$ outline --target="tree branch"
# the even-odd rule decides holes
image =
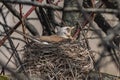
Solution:
[[[33,6],[39,7],[48,8],[53,10],[64,11],[71,12],[69,11],[76,12],[80,12],[80,10],[74,7],[71,8],[71,7],[64,8],[59,6],[57,6],[50,4],[44,4],[40,3],[37,1],[31,1],[17,0],[0,0],[0,2],[10,3],[17,4],[21,4]],[[86,8],[88,9],[83,8],[82,10],[85,12],[89,12],[100,13],[113,13],[118,14],[120,11],[119,12],[116,8],[112,9],[105,9],[91,8]]]

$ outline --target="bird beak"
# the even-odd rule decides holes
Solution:
[[[75,28],[75,26],[73,26],[72,25],[71,30]]]

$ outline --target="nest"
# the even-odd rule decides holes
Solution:
[[[89,51],[82,47],[80,43],[75,41],[69,42],[70,41],[64,42],[49,44],[42,44],[34,42],[30,43],[25,46],[25,53],[23,58],[24,62],[25,69],[27,73],[28,73],[30,77],[35,78],[39,80],[74,80],[74,79],[78,80],[82,79],[84,73],[88,72],[93,69],[93,65],[91,57],[92,52],[91,54]]]

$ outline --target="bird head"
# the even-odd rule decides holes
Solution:
[[[57,26],[55,29],[56,34],[61,37],[68,39],[68,38],[72,38],[71,33],[74,28],[75,27],[71,27],[67,26],[61,27]]]

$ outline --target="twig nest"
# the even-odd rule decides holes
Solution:
[[[41,80],[58,80],[62,80],[66,79],[68,80],[72,80],[76,79],[77,80],[82,78],[82,73],[87,72],[89,72],[93,67],[93,65],[91,55],[93,53],[91,53],[80,45],[80,43],[76,41],[72,41],[72,42],[67,41],[65,42],[56,43],[45,45],[47,44],[42,44],[34,42],[32,43],[27,44],[25,47],[25,53],[23,58],[24,60],[24,65],[27,73],[33,78],[39,78]]]

